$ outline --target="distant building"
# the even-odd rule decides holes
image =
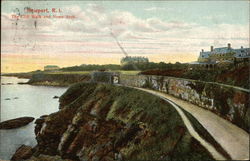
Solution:
[[[230,42],[227,47],[215,48],[214,49],[212,45],[210,51],[204,51],[202,48],[202,52],[201,50],[198,60],[198,62],[218,62],[229,61],[233,62],[235,59],[239,59],[248,58],[250,57],[250,48],[244,48],[242,47],[238,49],[234,49],[232,48]]]
[[[44,66],[44,71],[54,71],[60,69],[58,66],[54,65],[46,65],[48,66]]]
[[[227,66],[236,62],[248,61],[250,58],[250,48],[244,48],[242,47],[238,49],[234,49],[232,48],[230,42],[227,46],[227,47],[214,48],[213,46],[210,47],[210,51],[205,51],[202,49],[199,56],[198,61],[189,63],[191,65],[193,65],[193,67],[203,67],[207,68],[222,67]]]
[[[129,63],[142,63],[149,62],[148,58],[144,57],[137,56],[136,58],[136,56],[132,57],[131,56],[127,56],[123,58],[122,57],[120,64],[121,62],[121,66],[122,65]]]

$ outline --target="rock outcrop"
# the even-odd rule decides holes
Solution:
[[[134,89],[103,84],[83,83],[72,85],[60,98],[60,111],[40,118],[36,121],[36,127],[35,131],[38,144],[33,150],[34,152],[29,160],[72,160],[76,161],[81,160],[101,160],[105,161],[112,160],[207,160],[213,159],[207,150],[196,140],[191,136],[177,112],[171,105],[159,98],[150,94]]]
[[[18,161],[30,158],[32,155],[33,154],[32,147],[24,145],[21,145],[16,151],[14,155],[12,156],[11,160],[14,161]]]
[[[18,128],[26,125],[33,121],[35,119],[32,117],[21,117],[19,118],[13,119],[1,122],[0,125],[0,129],[9,129]]]
[[[58,99],[60,97],[58,96],[54,96],[53,99]]]
[[[35,135],[38,135],[39,132],[42,127],[44,122],[45,122],[45,119],[49,116],[47,115],[43,115],[41,116],[39,117],[41,118],[36,119],[35,124],[36,124],[34,132],[35,132]]]

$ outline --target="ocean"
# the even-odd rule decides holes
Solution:
[[[59,104],[58,99],[53,99],[54,96],[61,96],[67,89],[67,87],[58,87],[38,86],[34,86],[26,84],[18,84],[18,82],[27,82],[29,79],[21,79],[14,77],[1,77],[1,100],[0,121],[3,121],[20,117],[27,116],[38,118],[42,115],[50,114],[59,110]],[[19,128],[7,130],[0,130],[0,160],[10,160],[11,156],[15,153],[16,149],[23,144],[35,147],[36,143],[34,131],[35,123],[34,125],[35,119],[33,122],[25,126]]]

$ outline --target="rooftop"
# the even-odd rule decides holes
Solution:
[[[213,54],[219,53],[223,54],[231,52],[235,51],[234,50],[234,49],[226,47],[222,47],[220,48],[216,48],[210,53]]]

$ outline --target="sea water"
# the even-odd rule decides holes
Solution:
[[[68,89],[65,87],[56,87],[38,86],[34,86],[26,84],[17,84],[20,82],[27,82],[29,79],[21,79],[14,77],[1,77],[1,96],[0,121],[3,121],[20,117],[27,116],[38,118],[42,115],[49,114],[58,111],[59,107],[58,99],[53,99],[54,96],[60,96]],[[23,144],[31,146],[36,146],[36,141],[34,131],[35,124],[33,120],[33,122],[25,126],[19,128],[7,130],[0,130],[0,160],[9,160],[16,150],[19,147]]]

